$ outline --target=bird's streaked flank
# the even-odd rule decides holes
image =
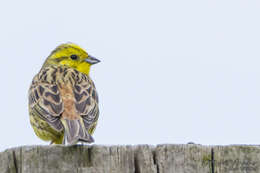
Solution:
[[[29,107],[30,121],[36,135],[43,140],[56,144],[75,144],[80,141],[90,143],[94,142],[92,135],[95,129],[99,115],[98,101],[98,97],[95,86],[89,75],[90,66],[101,61],[91,56],[84,50],[77,45],[72,43],[67,43],[59,46],[48,56],[39,73],[34,77],[29,90]]]

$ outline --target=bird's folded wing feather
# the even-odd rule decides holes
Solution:
[[[60,94],[60,93],[56,84],[46,83],[40,83],[38,80],[37,75],[33,80],[31,86],[29,90],[29,104],[31,111],[33,111],[40,117],[45,120],[54,128],[59,131],[63,130],[63,128],[62,124],[60,120],[60,116],[64,109],[62,100]]]
[[[91,80],[85,79],[87,80],[80,80],[76,82],[74,87],[75,105],[76,109],[79,113],[83,119],[85,126],[88,129],[92,126],[96,124],[99,115],[98,104],[98,97],[94,84]]]

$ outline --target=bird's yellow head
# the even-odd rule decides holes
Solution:
[[[91,65],[95,64],[100,62],[101,61],[91,56],[83,49],[77,45],[72,43],[65,43],[67,44],[62,44],[60,45],[54,50],[52,52],[48,57],[43,66],[43,67],[51,65],[56,65],[60,66],[61,65],[70,67],[75,69],[85,74],[89,74],[90,69]]]

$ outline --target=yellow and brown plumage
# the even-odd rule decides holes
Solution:
[[[59,144],[63,143],[74,144],[80,141],[89,143],[94,142],[92,135],[95,129],[99,115],[98,102],[98,98],[95,86],[93,82],[88,75],[89,69],[91,65],[99,62],[100,61],[88,55],[85,51],[75,44],[70,43],[68,44],[64,44],[55,49],[47,59],[39,73],[34,77],[29,90],[29,111],[31,124],[37,136],[44,140],[49,141],[52,143]],[[74,59],[76,55],[77,59]]]

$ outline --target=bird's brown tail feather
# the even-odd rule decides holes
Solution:
[[[65,119],[62,118],[61,121],[63,125],[65,130],[64,133],[64,139],[63,143],[65,144],[68,143],[69,145],[73,145],[80,141],[83,142],[91,143],[95,141],[94,140],[93,137],[89,134],[83,122],[82,118],[77,119],[73,120]]]

